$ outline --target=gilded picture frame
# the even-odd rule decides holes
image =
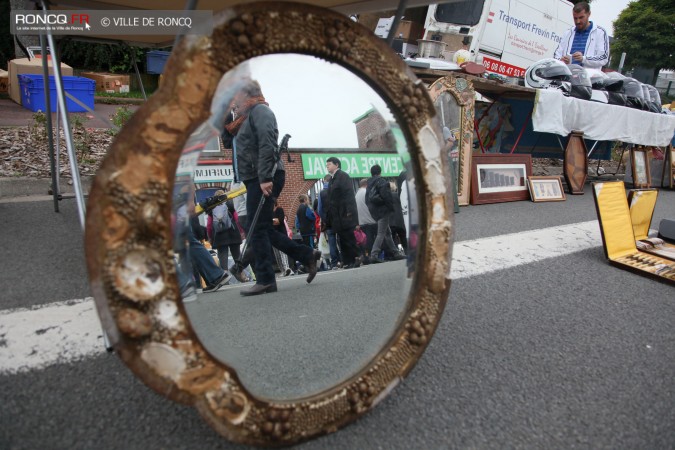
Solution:
[[[447,128],[444,135],[448,156],[455,165],[455,179],[459,206],[469,205],[470,200],[471,178],[471,164],[474,130],[475,100],[475,92],[472,81],[462,78],[449,75],[435,81],[429,86],[428,90],[437,112],[442,127]],[[444,96],[450,95],[460,110],[454,112],[445,108]],[[450,134],[450,139],[446,137],[448,130]]]
[[[647,188],[651,187],[650,161],[649,160],[649,150],[647,147],[639,146],[631,150],[631,166],[633,185],[636,188]]]

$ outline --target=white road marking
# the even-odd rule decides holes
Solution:
[[[0,373],[14,373],[43,368],[56,363],[70,362],[105,352],[102,336],[102,331],[92,297],[87,298],[53,303],[28,309],[17,309],[0,311]]]
[[[451,278],[455,279],[473,276],[526,264],[550,258],[557,257],[602,245],[598,221],[590,221],[530,231],[496,236],[469,241],[456,242],[453,248],[453,258],[451,270]]]
[[[44,368],[53,364],[73,362],[105,352],[101,329],[93,299],[89,298],[53,303],[28,309],[17,309],[0,311],[0,374],[20,373],[25,371]],[[452,279],[465,278],[573,253],[602,245],[597,221],[586,222],[454,243],[452,273]]]

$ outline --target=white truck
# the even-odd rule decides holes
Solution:
[[[446,57],[462,47],[462,42],[468,35],[471,41],[468,49],[471,53],[473,61],[483,64],[487,71],[510,77],[523,77],[528,66],[541,59],[551,57],[566,30],[573,26],[572,11],[573,4],[565,0],[461,0],[448,3],[429,6],[425,23],[425,39],[442,40],[448,44],[445,52]]]

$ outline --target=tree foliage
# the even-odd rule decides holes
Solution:
[[[627,8],[623,10],[614,23],[614,40],[611,46],[611,51],[613,55],[613,65],[618,65],[619,59],[617,55],[626,52],[625,67],[629,69],[639,67],[654,68],[656,74],[660,69],[675,69],[675,2],[671,0],[638,0],[630,2]]]
[[[132,52],[134,52],[139,70],[143,73],[145,64],[144,56],[144,52],[141,48],[123,46],[116,44],[108,44],[90,43],[70,40],[63,43],[61,50],[61,58],[64,63],[82,70],[88,70],[100,72],[121,73],[128,73],[133,71]]]

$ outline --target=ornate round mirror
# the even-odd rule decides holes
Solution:
[[[286,445],[337,430],[374,406],[411,370],[432,337],[448,295],[453,230],[450,173],[434,106],[425,89],[393,52],[368,30],[336,13],[306,5],[287,3],[262,3],[237,6],[218,15],[211,36],[188,36],[172,51],[161,87],[120,132],[100,170],[90,193],[86,229],[86,251],[92,289],[107,336],[122,359],[147,385],[171,399],[194,405],[210,425],[232,441],[257,445]],[[319,197],[334,157],[350,180],[349,196],[358,196],[359,180],[370,179],[372,166],[378,166],[402,206],[401,247],[387,248],[387,232],[369,259],[395,255],[392,262],[357,267],[318,271],[315,277],[311,266],[331,268],[331,252],[304,249],[310,260],[291,252],[279,261],[273,289],[263,295],[244,295],[265,276],[259,262],[263,251],[255,239],[245,245],[254,253],[251,266],[243,264],[237,278],[227,275],[246,255],[217,253],[221,260],[208,254],[210,270],[196,253],[207,251],[194,236],[194,230],[208,224],[215,230],[216,210],[208,202],[216,193],[202,189],[195,175],[200,152],[241,116],[241,91],[254,80],[259,90],[255,97],[272,111],[274,140],[288,133],[290,151],[282,155],[276,170],[285,174],[285,187],[273,195],[292,226],[304,196]],[[219,181],[227,200],[253,196],[255,192],[232,184],[234,174],[248,170],[238,150],[246,145],[236,130],[233,141],[223,140],[226,155],[231,155],[233,166]],[[339,249],[349,241],[333,221]],[[249,226],[254,215],[255,202],[247,202]],[[347,213],[341,210],[335,220],[344,221]],[[285,276],[286,268],[298,275]]]

